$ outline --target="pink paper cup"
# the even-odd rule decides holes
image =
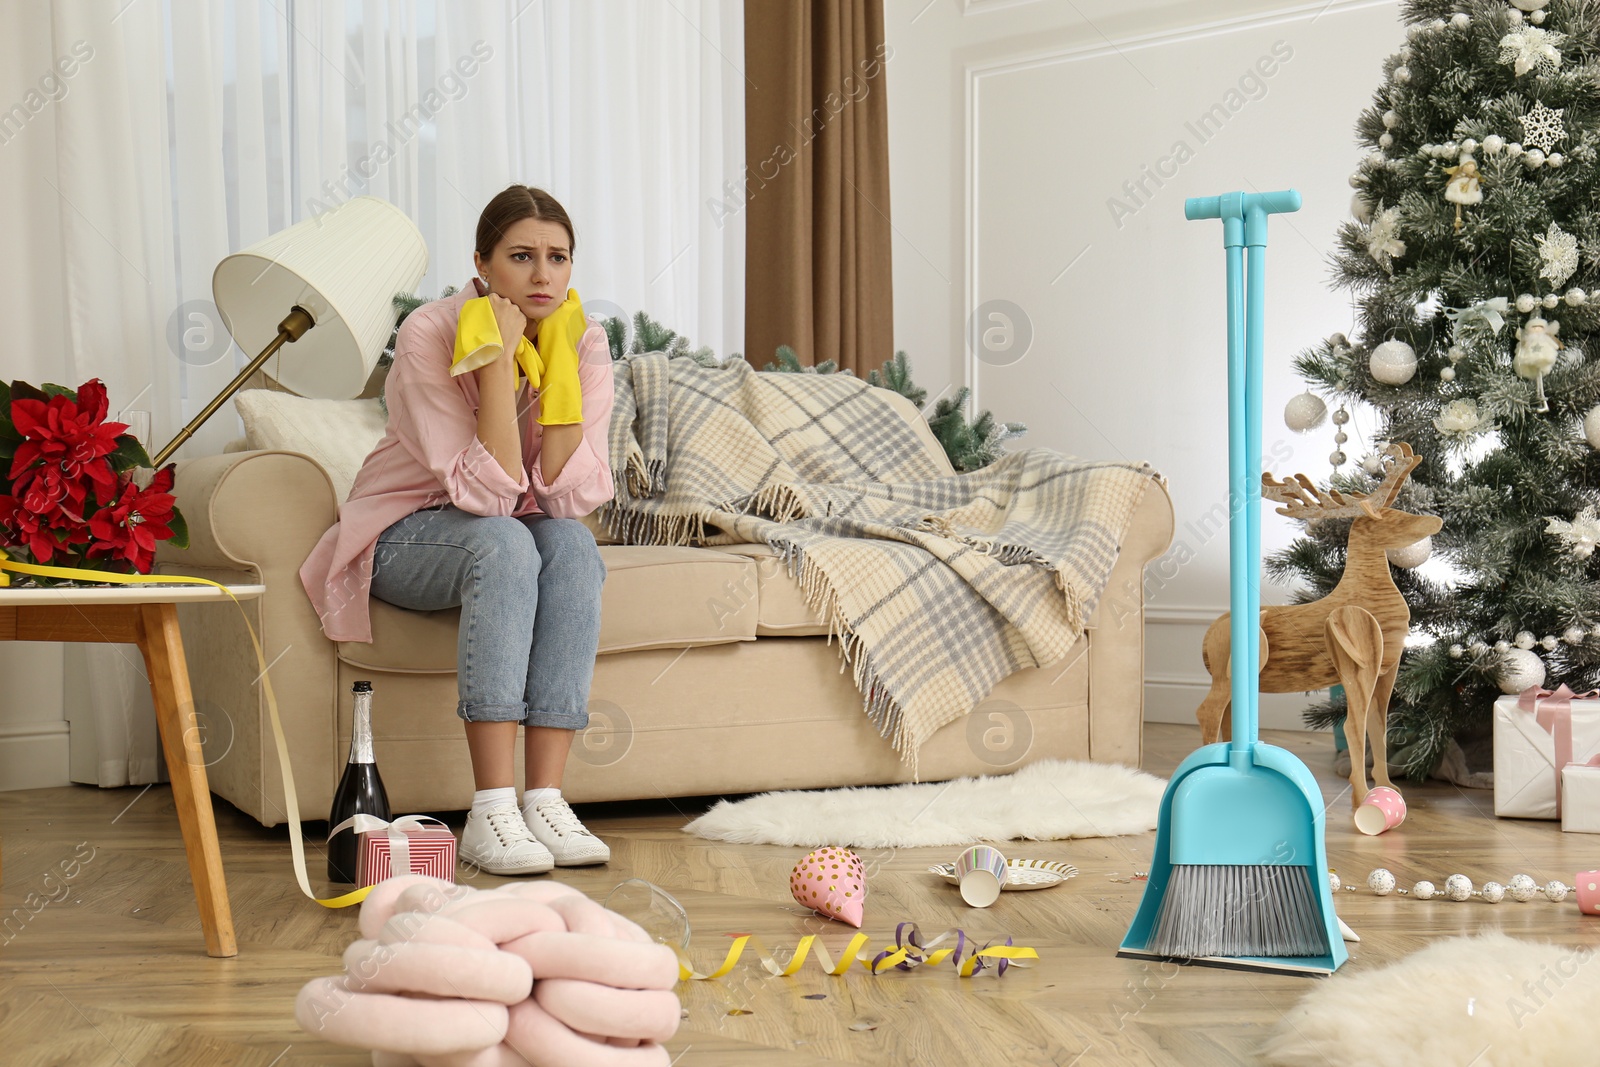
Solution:
[[[972,907],[988,907],[997,899],[1008,877],[1008,864],[1006,858],[996,849],[989,846],[977,845],[966,850],[957,859],[954,866],[963,900]]]
[[[1400,793],[1396,789],[1380,786],[1370,790],[1354,814],[1354,822],[1357,829],[1367,835],[1378,835],[1400,825],[1406,817],[1406,805]]]
[[[1600,916],[1600,869],[1577,873],[1575,880],[1575,889],[1580,911],[1587,915]]]

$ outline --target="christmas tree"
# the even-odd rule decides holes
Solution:
[[[1343,469],[1345,436],[1335,437],[1333,488],[1361,492],[1375,484],[1381,446],[1406,441],[1422,459],[1394,506],[1439,515],[1445,524],[1430,546],[1436,564],[1417,571],[1428,550],[1391,553],[1397,583],[1411,605],[1412,633],[1390,705],[1392,764],[1420,777],[1435,768],[1453,739],[1474,752],[1488,733],[1494,698],[1535,684],[1590,689],[1600,683],[1600,563],[1591,556],[1600,536],[1600,365],[1584,356],[1600,323],[1600,10],[1593,0],[1409,0],[1402,8],[1407,41],[1384,65],[1384,82],[1356,123],[1357,140],[1370,150],[1354,176],[1353,221],[1340,226],[1333,261],[1336,287],[1350,290],[1358,302],[1358,338],[1336,335],[1298,357],[1294,366],[1318,393],[1372,414],[1371,451]],[[1349,519],[1310,522],[1302,538],[1266,562],[1269,576],[1302,581],[1301,600],[1317,599],[1332,588],[1341,572]],[[1307,429],[1326,411],[1319,397],[1300,396],[1285,413],[1292,428]],[[1322,726],[1344,712],[1336,699],[1310,708],[1307,721]]]

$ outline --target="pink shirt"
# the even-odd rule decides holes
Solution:
[[[538,398],[524,379],[516,397],[523,458],[521,477],[513,481],[477,437],[478,385],[476,372],[450,376],[457,322],[463,303],[488,292],[476,275],[459,293],[417,307],[400,326],[385,391],[389,415],[385,436],[365,459],[334,525],[323,535],[298,572],[329,640],[370,642],[369,591],[376,540],[389,525],[422,508],[447,502],[479,516],[516,516],[542,513],[557,517],[584,517],[615,494],[606,440],[615,394],[608,339],[602,326],[591,324],[579,342],[579,368],[584,419],[581,442],[552,483],[542,475]]]

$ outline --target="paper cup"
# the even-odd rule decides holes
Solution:
[[[1406,805],[1400,793],[1392,788],[1380,786],[1370,790],[1354,814],[1354,822],[1357,829],[1368,835],[1379,835],[1403,823],[1406,815]]]
[[[959,856],[954,865],[962,898],[972,907],[988,907],[997,899],[1008,876],[1008,864],[1006,859],[998,850],[989,846],[979,845],[968,849]]]
[[[1575,880],[1575,889],[1580,910],[1583,914],[1600,916],[1600,869],[1577,873]]]

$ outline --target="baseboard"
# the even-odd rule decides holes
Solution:
[[[70,784],[69,765],[68,724],[64,720],[55,722],[0,724],[0,790],[17,790],[64,786]]]
[[[1209,683],[1178,678],[1147,677],[1145,683],[1145,722],[1196,724],[1195,712],[1208,691]],[[1293,693],[1289,694],[1262,694],[1260,698],[1260,727],[1264,729],[1309,730],[1302,718],[1302,711],[1310,705],[1317,694]]]

